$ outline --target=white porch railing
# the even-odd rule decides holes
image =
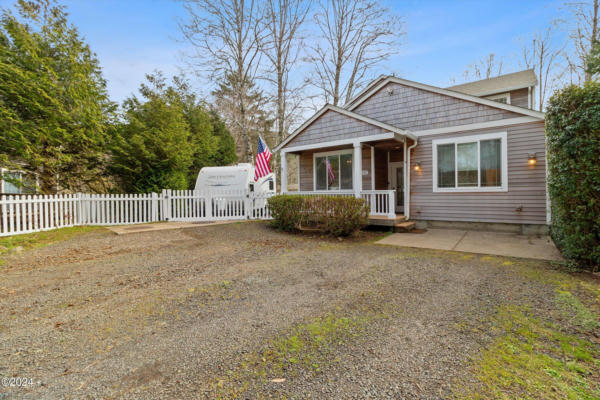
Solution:
[[[364,199],[369,206],[369,214],[373,216],[386,216],[390,218],[395,218],[395,190],[364,190],[360,192],[360,198]],[[285,192],[288,194],[295,194],[313,196],[335,196],[354,197],[355,193],[352,191],[301,191],[299,192]]]
[[[360,192],[360,196],[366,201],[369,206],[370,211],[370,215],[379,216],[386,216],[390,218],[395,218],[395,190],[364,190]]]

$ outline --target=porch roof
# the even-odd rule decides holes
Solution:
[[[287,138],[273,149],[277,152],[285,148],[287,152],[299,151],[317,148],[341,146],[357,143],[378,141],[379,140],[389,140],[391,139],[404,142],[406,138],[416,141],[416,138],[410,131],[393,126],[362,115],[333,105],[327,104],[297,129]],[[295,146],[288,146],[289,143],[320,117],[329,111],[337,113],[377,127],[387,132],[376,135],[368,135],[341,139],[318,143]]]

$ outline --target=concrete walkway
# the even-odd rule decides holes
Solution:
[[[549,260],[562,260],[562,257],[551,239],[547,236],[526,236],[509,233],[444,229],[429,229],[424,233],[394,233],[377,242],[379,244],[393,245],[410,247],[457,251],[504,256]]]
[[[216,225],[240,222],[245,222],[240,220],[229,220],[227,221],[218,221],[196,222],[163,222],[128,225],[107,226],[106,228],[119,235],[134,233],[153,231],[188,228],[196,228],[204,226]]]

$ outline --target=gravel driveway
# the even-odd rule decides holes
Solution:
[[[279,233],[258,222],[143,233],[118,236],[101,229],[45,248],[10,256],[0,270],[0,377],[30,377],[34,383],[23,388],[0,388],[0,398],[58,399],[69,398],[187,399],[204,398],[451,398],[460,385],[474,381],[468,366],[494,335],[491,330],[464,328],[484,325],[502,304],[526,304],[538,310],[552,310],[554,287],[522,272],[527,269],[548,270],[546,262],[382,246],[373,243],[382,233],[363,233],[361,237],[342,240]]]

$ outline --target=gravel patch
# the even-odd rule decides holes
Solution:
[[[360,237],[341,241],[314,236],[281,234],[258,222],[117,235],[100,230],[43,248],[8,256],[0,270],[0,377],[31,377],[34,384],[23,388],[0,388],[0,398],[52,399],[73,398],[182,399],[215,398],[224,379],[242,389],[241,398],[286,397],[295,398],[450,398],[455,381],[465,379],[468,363],[490,339],[487,331],[458,329],[489,317],[502,304],[529,304],[540,309],[551,309],[552,287],[526,277],[504,259],[374,245],[378,233],[365,233]],[[359,334],[327,346],[317,370],[298,366],[283,369],[287,376],[267,377],[246,382],[254,367],[242,363],[261,353],[299,326],[331,313],[347,317],[378,313]]]

